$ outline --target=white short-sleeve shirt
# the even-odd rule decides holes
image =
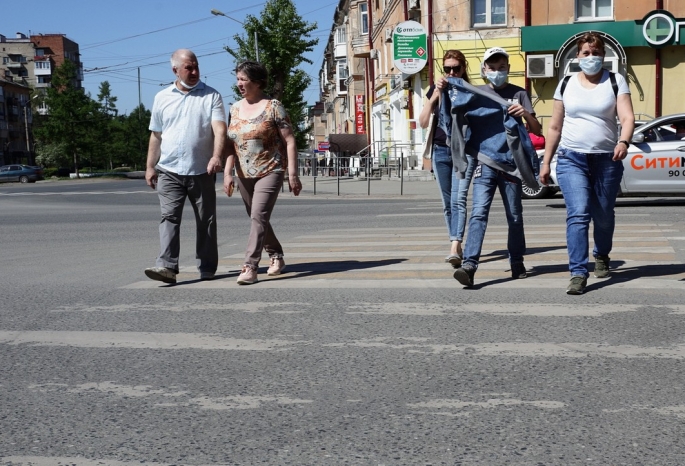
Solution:
[[[199,175],[207,172],[207,165],[213,154],[214,146],[214,136],[211,121],[227,121],[222,96],[214,89],[201,82],[187,93],[181,92],[174,84],[159,92],[155,97],[151,113],[150,130],[154,132],[161,132],[161,154],[157,165],[160,169],[180,175]]]
[[[600,153],[613,152],[618,140],[618,127],[616,105],[616,97],[609,77],[609,73],[606,69],[598,85],[592,89],[585,88],[581,85],[577,74],[572,76],[569,80],[562,96],[560,91],[563,80],[558,85],[554,95],[554,99],[563,101],[565,113],[563,123],[560,146],[569,149],[583,153]],[[618,95],[631,93],[624,77],[619,74],[615,74],[616,81],[618,88]]]

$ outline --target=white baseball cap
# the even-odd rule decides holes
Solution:
[[[494,47],[485,51],[483,59],[483,63],[489,59],[493,56],[499,54],[503,55],[509,59],[509,55],[503,48],[499,47]]]

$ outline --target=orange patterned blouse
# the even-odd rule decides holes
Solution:
[[[272,172],[286,172],[288,162],[286,145],[280,133],[281,128],[292,126],[284,106],[280,101],[273,99],[267,103],[264,111],[254,119],[241,119],[239,115],[239,105],[232,105],[230,112],[230,123],[228,129],[228,137],[234,143],[238,157],[236,165],[237,176],[243,178],[260,178]]]

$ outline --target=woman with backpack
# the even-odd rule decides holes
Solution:
[[[584,292],[587,285],[589,254],[588,248],[589,226],[591,219],[594,227],[594,244],[593,255],[595,259],[594,276],[600,279],[610,276],[609,263],[615,225],[614,208],[623,173],[623,165],[634,129],[634,116],[629,87],[623,75],[611,73],[603,68],[605,46],[600,34],[589,32],[582,35],[577,42],[577,57],[581,71],[559,83],[554,95],[553,111],[546,138],[545,152],[539,176],[540,181],[547,186],[550,180],[550,161],[557,152],[557,172],[558,183],[563,193],[567,211],[566,232],[571,279],[566,291],[568,295],[578,295]],[[620,135],[616,117],[620,122]]]

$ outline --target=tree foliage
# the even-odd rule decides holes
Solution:
[[[283,103],[293,123],[298,148],[307,148],[307,133],[312,129],[304,127],[306,103],[304,99],[304,92],[311,83],[311,78],[298,67],[303,63],[313,64],[304,54],[311,51],[318,43],[318,39],[311,39],[310,33],[318,28],[316,23],[307,23],[298,14],[292,0],[268,0],[259,18],[249,15],[245,22],[246,39],[236,34],[234,38],[238,46],[237,50],[226,46],[226,51],[235,58],[236,63],[255,58],[254,32],[257,32],[259,60],[267,69],[269,76],[269,83],[265,92]],[[237,89],[234,89],[236,99],[240,99]]]
[[[70,61],[66,59],[63,64],[54,71],[51,87],[47,88],[47,96],[45,101],[49,109],[49,115],[36,130],[36,135],[41,145],[49,144],[63,148],[67,156],[71,157],[75,171],[78,177],[81,158],[88,147],[90,142],[89,133],[94,126],[94,121],[96,110],[95,104],[83,90],[75,86],[77,76],[76,66]]]
[[[65,61],[63,65],[57,68],[44,101],[49,110],[47,115],[34,115],[34,134],[36,138],[35,150],[37,162],[46,167],[73,167],[78,176],[82,166],[87,162],[90,168],[110,170],[123,165],[136,169],[144,167],[147,150],[146,142],[149,137],[148,128],[151,114],[142,104],[128,115],[119,115],[116,107],[117,97],[112,95],[109,82],[105,81],[100,84],[97,100],[92,99],[83,89],[75,87],[76,77],[76,68],[71,62]]]

